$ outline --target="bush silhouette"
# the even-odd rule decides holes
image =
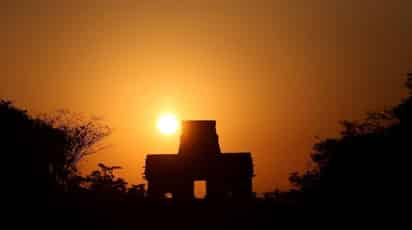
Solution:
[[[88,176],[85,179],[88,185],[87,187],[92,191],[110,196],[123,195],[127,192],[127,184],[122,178],[118,178],[114,175],[114,171],[122,168],[118,166],[109,167],[101,163],[98,164],[99,169],[94,171]]]

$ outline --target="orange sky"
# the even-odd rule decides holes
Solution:
[[[85,114],[102,117],[114,130],[112,136],[106,140],[110,148],[88,159],[82,166],[87,171],[96,166],[98,162],[125,167],[119,174],[132,183],[141,183],[145,153],[172,153],[177,151],[178,136],[161,136],[156,128],[156,118],[163,113],[174,113],[181,119],[216,119],[222,151],[252,151],[255,162],[256,176],[254,184],[257,192],[288,187],[287,177],[290,172],[308,167],[309,155],[316,136],[325,137],[337,134],[339,120],[360,118],[367,111],[381,110],[399,101],[406,91],[402,89],[405,74],[412,69],[412,1],[357,0],[221,1],[166,1],[12,1],[0,2],[1,36],[1,53],[0,98],[11,99],[18,105],[36,113],[53,111],[62,108]]]

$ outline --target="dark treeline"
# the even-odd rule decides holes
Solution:
[[[144,185],[128,185],[126,181],[115,176],[115,171],[121,167],[100,164],[90,175],[82,176],[78,169],[78,162],[88,155],[96,153],[105,147],[101,141],[110,134],[110,128],[96,119],[90,119],[65,111],[35,117],[5,100],[0,101],[1,152],[3,163],[8,170],[4,177],[12,183],[3,183],[9,193],[7,197],[11,202],[10,211],[14,210],[20,220],[35,219],[47,227],[58,229],[92,228],[110,229],[169,228],[226,229],[232,227],[254,228],[276,226],[287,219],[290,225],[306,216],[314,217],[334,213],[336,217],[343,217],[335,213],[346,208],[351,210],[346,219],[352,214],[366,210],[384,210],[383,205],[403,204],[402,188],[407,180],[407,156],[411,151],[410,145],[412,126],[412,74],[405,83],[409,91],[408,97],[393,107],[381,112],[369,113],[364,120],[341,122],[343,128],[339,137],[320,140],[313,146],[311,158],[315,166],[302,173],[293,172],[289,179],[294,188],[289,191],[276,191],[266,193],[264,198],[253,198],[247,201],[231,200],[218,201],[204,200],[197,200],[189,202],[176,202],[172,200],[151,200],[146,197]]]
[[[297,187],[301,201],[313,203],[323,203],[329,206],[356,206],[360,208],[367,208],[384,202],[391,203],[402,197],[401,191],[407,177],[407,156],[411,154],[412,120],[412,74],[409,74],[406,83],[409,96],[397,105],[382,112],[376,112],[368,113],[365,119],[358,121],[341,121],[342,129],[340,137],[321,140],[313,146],[311,157],[316,167],[301,174],[295,172],[290,175],[290,182]]]

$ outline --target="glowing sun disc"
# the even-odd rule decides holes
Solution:
[[[157,127],[162,134],[169,135],[176,133],[177,130],[179,126],[178,121],[176,117],[170,114],[167,114],[160,117],[157,122]]]

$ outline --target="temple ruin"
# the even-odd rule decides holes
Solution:
[[[180,146],[177,154],[147,154],[144,176],[148,183],[148,195],[153,198],[163,198],[167,194],[172,194],[173,198],[178,199],[194,199],[194,181],[202,180],[206,181],[206,199],[221,198],[250,198],[252,195],[252,179],[254,175],[252,158],[250,153],[246,152],[242,153],[222,153],[220,149],[218,138],[216,131],[216,121],[198,120],[182,122],[182,133],[180,139]]]

